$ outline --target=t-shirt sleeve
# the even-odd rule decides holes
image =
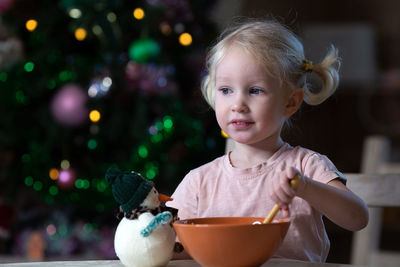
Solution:
[[[166,203],[167,206],[172,207],[178,209],[178,217],[181,219],[186,219],[193,218],[197,217],[198,189],[196,185],[196,175],[191,170],[184,178],[178,186],[175,191],[172,195],[173,200]]]
[[[338,171],[334,164],[324,155],[316,153],[311,153],[308,158],[304,162],[303,167],[303,171],[304,175],[310,178],[323,183],[327,183],[335,179],[339,179],[342,183],[346,184],[347,179],[342,173]]]

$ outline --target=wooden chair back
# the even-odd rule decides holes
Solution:
[[[389,156],[391,147],[388,138],[381,136],[370,136],[365,139],[361,167],[361,173],[355,174],[348,173],[344,175],[348,178],[347,187],[363,199],[369,207],[369,223],[366,228],[353,234],[353,239],[351,257],[351,263],[356,265],[375,266],[400,266],[400,253],[379,250],[382,216],[384,207],[400,207],[400,164],[393,163],[389,162]]]

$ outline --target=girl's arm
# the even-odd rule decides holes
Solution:
[[[302,187],[299,188],[297,195],[305,200],[314,208],[323,214],[334,223],[350,231],[357,231],[363,229],[368,223],[368,209],[363,200],[361,199],[347,188],[344,184],[339,181],[339,179],[335,179],[326,184],[313,180],[309,178],[303,177],[304,182]]]
[[[288,206],[295,195],[304,199],[314,208],[323,214],[332,221],[338,225],[348,230],[355,231],[360,230],[366,226],[368,222],[368,209],[363,200],[350,191],[339,179],[335,179],[326,184],[319,182],[304,176],[296,168],[290,168],[286,171],[282,172],[278,179],[272,179],[269,192],[271,198],[279,205],[284,216],[289,216]],[[298,173],[301,179],[295,190],[291,189],[288,181],[297,175]]]

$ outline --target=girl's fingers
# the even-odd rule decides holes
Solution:
[[[290,210],[288,205],[283,205],[280,209],[281,213],[283,218],[289,218],[290,216]]]
[[[290,200],[295,196],[295,192],[292,187],[291,189],[290,182],[290,180],[286,175],[285,173],[281,173],[280,182],[280,187],[282,190],[283,194],[285,194],[285,198],[283,199]]]
[[[290,176],[290,179],[294,178],[297,174],[301,174],[299,170],[298,169],[294,167],[289,167],[291,168],[287,168],[287,174],[289,178]]]
[[[300,171],[294,167],[290,167],[280,173],[275,177],[268,181],[268,193],[272,201],[274,201],[279,207],[283,218],[287,218],[290,217],[290,212],[289,205],[295,196],[298,189],[304,188],[305,185],[301,186],[306,182]],[[300,177],[300,182],[294,190],[290,184],[290,180],[296,177],[298,174]]]
[[[304,179],[301,174],[299,170],[293,167],[291,167],[280,173],[273,179],[269,181],[268,193],[271,199],[281,208],[283,213],[289,214],[288,206],[296,195],[296,190],[290,186],[290,180],[294,178],[296,175],[300,175],[300,179]]]
[[[302,173],[297,169],[295,167],[291,167],[290,169],[289,167],[287,171],[288,177],[291,177],[291,179],[297,176],[298,175],[300,179],[300,180],[295,189],[294,190],[295,194],[297,195],[298,193],[303,191],[306,185],[307,181],[306,177],[304,177]]]
[[[282,173],[276,178],[278,179],[273,179],[274,181],[270,184],[271,188],[271,198],[274,202],[280,206],[290,203],[292,198],[295,196],[295,192],[291,188],[289,182],[289,180],[285,174],[286,173]]]

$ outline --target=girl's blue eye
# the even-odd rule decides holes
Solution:
[[[249,92],[251,93],[249,94],[261,94],[264,92],[260,89],[256,88],[251,88]]]
[[[231,93],[232,90],[228,88],[224,87],[225,88],[221,88],[218,90],[222,92],[222,94],[227,94]]]

